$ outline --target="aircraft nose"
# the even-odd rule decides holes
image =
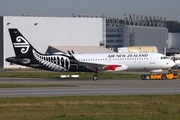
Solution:
[[[170,67],[171,67],[175,66],[175,62],[172,60],[171,60],[166,64]]]

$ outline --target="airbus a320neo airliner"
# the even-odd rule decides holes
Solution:
[[[14,29],[9,29],[9,31],[16,56],[7,58],[6,61],[17,64],[30,67],[46,70],[61,72],[65,71],[76,72],[92,72],[96,73],[93,76],[93,80],[97,80],[98,78],[98,72],[103,71],[120,71],[127,70],[125,71],[138,70],[152,70],[157,71],[165,69],[169,69],[175,65],[174,61],[173,61],[169,59],[164,55],[159,53],[143,52],[135,53],[109,53],[87,54],[71,54],[69,51],[69,54],[64,53],[60,54],[42,54],[38,52],[18,30],[19,29]]]

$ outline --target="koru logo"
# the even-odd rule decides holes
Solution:
[[[30,46],[28,42],[27,43],[26,39],[21,36],[17,36],[16,38],[16,42],[18,43],[13,43],[14,47],[17,48],[21,48],[21,50],[20,50],[22,54],[24,54],[28,52]]]

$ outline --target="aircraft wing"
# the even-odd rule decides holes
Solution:
[[[94,71],[96,71],[96,69],[100,69],[102,70],[108,65],[103,64],[91,63],[89,63],[85,62],[87,63],[83,62],[78,62],[78,64],[85,66],[85,67]]]
[[[120,71],[125,70],[129,67],[128,66],[124,64],[110,63],[112,64],[105,63],[101,63],[87,62],[83,62],[79,61],[73,56],[72,55],[73,59],[73,62],[78,63],[76,64],[83,65],[85,67],[94,71],[98,70],[96,69],[103,71]]]

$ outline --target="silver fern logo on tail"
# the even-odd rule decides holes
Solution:
[[[42,55],[38,53],[34,50],[32,51],[34,56],[38,62],[42,64],[49,69],[53,71],[68,71],[70,67],[70,61],[68,57],[56,55]]]
[[[28,52],[30,46],[29,43],[25,40],[26,39],[21,36],[17,36],[16,39],[17,43],[13,43],[13,44],[15,48],[21,48],[21,53],[24,54]]]

